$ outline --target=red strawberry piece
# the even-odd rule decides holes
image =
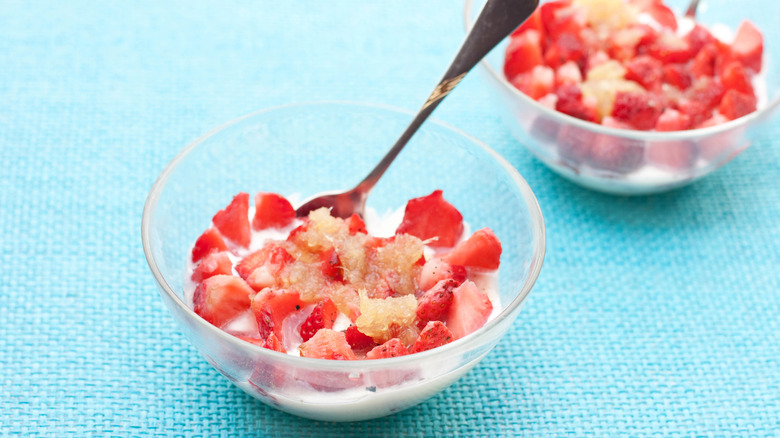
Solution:
[[[393,338],[380,345],[375,347],[366,354],[366,358],[371,360],[389,358],[403,356],[409,354],[409,351],[399,338]]]
[[[540,6],[540,12],[545,31],[548,37],[553,40],[562,33],[570,33],[577,36],[583,28],[587,17],[581,7],[572,6],[570,1],[552,1],[554,2],[545,3]]]
[[[626,123],[639,130],[648,130],[654,127],[658,118],[663,110],[654,96],[648,93],[628,92],[620,91],[616,93],[613,109],[611,114],[614,119],[620,122]]]
[[[579,84],[583,80],[581,71],[579,66],[572,61],[568,61],[557,68],[555,72],[555,83],[557,87],[565,84]]]
[[[662,75],[662,63],[658,60],[647,55],[641,55],[628,61],[625,65],[627,71],[625,77],[628,80],[634,81],[640,84],[648,90],[657,88],[661,85]]]
[[[321,266],[321,273],[327,280],[332,281],[343,282],[344,279],[343,274],[343,267],[338,254],[334,248],[331,248],[320,254]]]
[[[703,76],[707,76],[711,77],[715,75],[716,64],[720,55],[719,51],[715,43],[709,43],[704,46],[697,52],[690,65],[690,72],[694,77],[699,78]]]
[[[693,78],[688,68],[685,64],[668,64],[663,67],[663,82],[671,85],[681,90],[685,90],[690,87],[693,81]]]
[[[702,105],[707,109],[712,109],[719,104],[724,94],[725,90],[722,84],[717,80],[707,77],[703,77],[696,80],[686,94],[687,99],[694,101]]]
[[[430,289],[440,281],[448,279],[453,279],[459,284],[466,280],[466,270],[464,266],[458,265],[452,265],[438,258],[433,258],[425,263],[421,272],[418,287],[423,291]]]
[[[280,195],[273,193],[258,192],[255,196],[254,200],[256,209],[252,222],[252,229],[259,230],[270,228],[282,228],[287,226],[292,223],[296,215],[295,211],[289,201]]]
[[[191,278],[194,282],[199,282],[215,275],[232,275],[232,263],[226,252],[212,252],[205,256],[193,271]]]
[[[530,30],[511,38],[506,50],[504,65],[504,73],[507,79],[511,80],[518,75],[530,71],[534,67],[543,64],[543,57],[540,32]]]
[[[365,350],[376,346],[376,342],[370,337],[359,331],[358,327],[354,325],[350,325],[345,331],[345,337],[348,343],[354,351]]]
[[[676,31],[678,26],[674,12],[665,5],[659,2],[651,5],[646,11],[658,24],[671,30]]]
[[[697,159],[697,150],[694,144],[689,141],[680,140],[680,141],[671,140],[663,142],[653,142],[648,145],[646,156],[648,163],[664,168],[679,170],[691,168]]]
[[[658,131],[673,131],[684,130],[690,128],[690,118],[688,115],[671,108],[666,108],[659,117],[656,123],[655,130]]]
[[[319,303],[314,307],[309,315],[299,328],[299,332],[304,342],[307,341],[316,334],[319,330],[324,328],[331,329],[335,320],[338,315],[338,311],[334,302],[329,297],[323,301]]]
[[[434,239],[426,244],[433,247],[451,247],[456,243],[463,233],[463,227],[462,216],[458,210],[443,198],[442,190],[436,190],[429,195],[408,200],[402,222],[396,230],[396,234],[406,233],[417,237],[423,240]]]
[[[579,38],[574,34],[567,32],[562,32],[556,36],[554,40],[548,45],[547,49],[544,53],[544,61],[546,65],[554,69],[570,61],[574,62],[579,65],[584,64],[585,60],[584,56],[586,50]]]
[[[229,205],[215,214],[212,220],[215,226],[221,234],[242,247],[248,247],[251,240],[251,231],[248,216],[249,194],[242,192],[235,196]]]
[[[307,341],[301,344],[299,348],[302,357],[336,360],[357,360],[356,356],[347,342],[344,333],[328,329],[321,329],[312,337]]]
[[[236,266],[236,271],[242,278],[246,279],[257,269],[263,266],[267,266],[271,275],[278,275],[283,268],[292,263],[294,259],[287,251],[287,250],[275,242],[268,242],[264,247],[242,259]]]
[[[461,284],[452,279],[446,279],[438,282],[431,288],[422,293],[417,299],[418,304],[416,313],[417,317],[417,324],[420,329],[430,321],[439,320],[444,320],[446,317],[453,300],[453,290]]]
[[[569,125],[565,125],[561,127],[556,143],[559,155],[564,163],[575,168],[587,158],[590,152],[591,146],[597,137],[593,132]]]
[[[367,234],[367,231],[365,223],[361,217],[354,213],[351,217],[346,220],[348,226],[349,234],[354,235],[358,233]]]
[[[727,90],[732,89],[750,95],[755,95],[749,74],[740,62],[736,61],[731,61],[723,67],[721,75],[721,83]]]
[[[251,308],[257,321],[259,336],[264,339],[273,333],[280,341],[284,342],[282,331],[282,325],[284,320],[294,312],[299,311],[304,305],[298,293],[291,290],[266,288],[257,293],[251,300]]]
[[[743,20],[738,28],[731,46],[731,54],[747,68],[755,72],[759,72],[762,67],[763,45],[763,37],[761,33],[751,21]]]
[[[492,230],[488,228],[483,228],[473,233],[467,240],[460,243],[449,253],[445,255],[442,259],[451,265],[457,265],[491,270],[498,269],[500,262],[500,257],[502,250],[500,242]]]
[[[523,73],[516,76],[509,82],[519,90],[533,99],[537,100],[547,95],[553,91],[555,76],[555,72],[549,67],[540,65],[535,67],[529,72]]]
[[[543,40],[544,38],[544,25],[542,22],[541,11],[538,7],[525,22],[524,22],[512,33],[512,37],[518,36],[528,30],[533,30],[539,32]]]
[[[245,281],[238,277],[231,275],[216,275],[202,281],[195,290],[193,299],[195,312],[209,322],[218,327],[223,325],[250,308],[250,297],[254,292]]]
[[[728,120],[733,120],[753,112],[757,109],[757,101],[754,95],[742,93],[732,89],[725,93],[719,107],[719,112],[723,114]]]
[[[713,35],[704,27],[696,23],[693,28],[688,32],[685,37],[693,51],[696,52],[700,51],[703,47],[709,44],[715,43],[715,39]]]
[[[559,87],[556,91],[556,95],[558,99],[556,103],[556,110],[573,117],[592,122],[596,121],[597,115],[593,108],[587,107],[583,101],[581,90],[579,86],[575,84],[570,84]]]
[[[446,344],[452,342],[454,338],[453,334],[443,322],[439,321],[429,321],[424,327],[420,333],[418,338],[410,350],[411,353],[417,353],[435,348]]]
[[[692,49],[690,43],[685,39],[670,32],[661,32],[653,43],[649,44],[647,48],[648,54],[661,61],[665,64],[670,63],[683,63],[688,61],[693,58],[696,53]]]
[[[214,228],[209,228],[197,239],[192,250],[192,260],[194,264],[211,252],[216,251],[225,251],[228,249],[219,232]]]
[[[591,145],[587,159],[587,163],[594,168],[610,171],[619,174],[623,174],[631,172],[639,168],[642,164],[644,156],[644,144],[640,141],[617,138],[611,135],[599,135]],[[623,129],[630,129],[630,126],[615,120],[611,117],[605,117],[602,121],[602,126]]]
[[[446,322],[448,327],[455,339],[461,338],[483,326],[488,319],[493,309],[493,305],[486,294],[478,288],[474,282],[468,280],[453,291],[453,302],[448,313]]]
[[[274,333],[272,333],[265,339],[260,339],[244,336],[236,336],[245,341],[265,348],[283,353],[286,353],[286,350]]]

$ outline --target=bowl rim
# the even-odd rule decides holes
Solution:
[[[491,77],[516,98],[531,106],[536,110],[551,118],[556,119],[560,123],[573,125],[579,128],[592,131],[599,134],[604,134],[631,139],[650,141],[663,141],[693,139],[715,135],[750,124],[766,117],[780,105],[780,93],[773,99],[767,102],[765,106],[751,113],[733,120],[709,127],[677,131],[660,132],[656,131],[644,131],[609,127],[599,124],[585,121],[549,108],[526,95],[513,86],[505,77],[494,69],[485,57],[479,62]],[[470,32],[473,24],[472,11],[476,0],[465,0],[463,14],[464,26],[466,33]]]
[[[226,343],[232,343],[234,347],[248,350],[259,356],[292,365],[336,371],[367,371],[411,364],[438,356],[477,348],[486,335],[495,331],[502,322],[517,312],[526,299],[538,278],[546,251],[546,233],[544,219],[538,202],[529,185],[516,169],[503,157],[481,141],[453,126],[434,118],[429,118],[427,122],[449,130],[465,138],[485,152],[506,171],[519,190],[528,208],[534,250],[530,260],[528,276],[514,299],[503,308],[499,314],[475,332],[443,346],[422,352],[392,358],[368,360],[341,361],[300,357],[274,351],[242,340],[209,323],[199,315],[175,292],[162,275],[151,249],[151,218],[156,210],[160,195],[169,177],[183,159],[193,150],[217,134],[243,121],[270,112],[300,107],[323,106],[339,106],[362,107],[414,116],[415,112],[387,105],[343,100],[325,100],[290,103],[263,109],[238,117],[210,130],[187,145],[170,161],[155,180],[144,204],[141,227],[141,239],[146,260],[161,292],[165,294],[185,316]]]

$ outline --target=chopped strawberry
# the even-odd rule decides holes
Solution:
[[[209,228],[197,239],[192,250],[192,260],[194,264],[211,252],[216,251],[225,251],[228,249],[224,241],[218,231],[214,228]]]
[[[669,63],[683,63],[693,58],[696,53],[692,49],[690,43],[685,39],[669,32],[661,32],[654,42],[647,47],[648,54],[657,59],[661,60],[664,64]]]
[[[685,90],[690,87],[693,81],[693,78],[689,70],[685,64],[668,64],[663,67],[663,82],[671,85],[681,90]]]
[[[626,123],[639,130],[648,130],[653,128],[663,109],[659,104],[654,96],[648,93],[628,92],[620,91],[616,93],[612,113],[612,117],[620,122]]]
[[[250,308],[250,296],[255,292],[241,278],[231,275],[216,275],[202,281],[195,290],[193,298],[195,312],[209,322],[218,327],[223,325]]]
[[[691,48],[694,52],[698,52],[705,46],[712,43],[715,43],[715,39],[713,35],[704,27],[696,23],[693,28],[688,32],[685,37],[689,44]]]
[[[519,35],[511,38],[506,50],[504,66],[504,73],[507,79],[511,80],[518,75],[530,71],[534,67],[543,64],[543,58],[540,33],[533,30],[529,30]]]
[[[356,214],[354,214],[346,220],[348,226],[349,234],[354,235],[358,233],[367,234],[367,231],[365,223],[361,217]]]
[[[289,201],[280,195],[273,193],[258,192],[255,196],[254,200],[256,209],[252,222],[252,228],[256,230],[260,230],[268,228],[282,228],[287,226],[292,223],[296,215],[295,211]]]
[[[544,40],[544,24],[542,23],[541,10],[537,8],[526,21],[521,24],[510,36],[515,37],[523,33],[528,30],[533,30],[539,32]]]
[[[389,358],[407,355],[410,352],[399,338],[393,338],[380,345],[375,347],[366,354],[366,359],[378,359]]]
[[[722,70],[721,77],[721,83],[727,90],[732,89],[745,94],[754,95],[754,89],[751,82],[750,75],[739,61],[732,61],[725,65]]]
[[[655,126],[655,131],[673,131],[684,130],[690,128],[690,118],[688,115],[671,108],[666,108],[661,114],[658,119]]]
[[[760,71],[762,66],[763,46],[763,37],[761,33],[751,21],[743,20],[737,30],[734,39],[731,45],[731,54],[746,67],[756,72]]]
[[[260,339],[244,336],[236,336],[245,341],[265,348],[283,353],[286,353],[286,350],[274,333],[272,333],[265,339]]]
[[[705,120],[711,117],[713,111],[721,101],[725,90],[719,81],[709,77],[705,76],[696,80],[686,93],[686,97],[679,102],[678,109],[689,116],[691,121],[691,126],[697,126]]]
[[[451,342],[454,340],[453,334],[443,322],[439,321],[429,321],[421,331],[419,336],[411,348],[411,353],[417,353],[435,348]]]
[[[257,269],[263,266],[267,266],[271,275],[276,275],[285,267],[295,260],[284,247],[275,242],[268,242],[263,248],[245,257],[236,266],[236,271],[242,278],[246,279]]]
[[[432,239],[427,245],[434,247],[451,247],[456,243],[463,233],[463,227],[462,216],[458,210],[443,198],[442,190],[436,190],[429,195],[409,200],[406,206],[403,221],[396,230],[396,234],[409,234],[424,240]]]
[[[742,93],[734,89],[730,89],[724,95],[719,107],[719,112],[723,114],[727,119],[732,120],[741,117],[755,111],[757,107],[757,101],[754,95]]]
[[[423,291],[430,289],[440,281],[448,279],[453,279],[459,284],[466,280],[466,270],[464,266],[458,265],[451,265],[439,258],[433,258],[425,263],[421,272],[418,287]]]
[[[546,35],[553,40],[562,33],[579,34],[585,25],[586,17],[583,11],[579,8],[573,7],[570,1],[566,0],[559,0],[541,4],[540,9],[541,20],[544,26]]]
[[[595,139],[595,133],[570,125],[569,126],[563,125],[560,129],[555,143],[557,147],[560,158],[568,165],[577,166],[581,163],[588,157],[592,143]]]
[[[453,290],[461,284],[452,279],[444,279],[437,283],[431,288],[422,293],[417,299],[417,312],[416,310],[418,328],[423,328],[429,321],[438,320],[444,320],[446,317],[453,300]]]
[[[660,3],[655,3],[646,9],[646,11],[656,22],[662,26],[675,31],[677,30],[678,24],[674,12],[665,5],[659,2]]]
[[[235,196],[229,205],[224,209],[216,213],[212,220],[215,226],[221,234],[242,247],[248,247],[251,240],[251,231],[248,216],[249,194],[242,192]]]
[[[232,263],[227,253],[228,252],[212,252],[202,259],[198,266],[193,271],[191,278],[194,282],[199,282],[215,275],[228,275],[232,274]]]
[[[627,70],[625,79],[637,82],[647,89],[654,89],[660,86],[662,78],[662,63],[658,60],[647,55],[641,55],[628,61],[625,65]]]
[[[624,139],[620,139],[610,135],[600,135],[591,143],[587,161],[592,167],[620,174],[631,172],[641,166],[644,158],[644,144],[640,142]],[[630,126],[620,122],[611,117],[605,117],[602,121],[602,126],[623,129],[630,129]]]
[[[303,341],[307,341],[317,333],[321,328],[331,329],[335,320],[338,315],[338,311],[335,304],[330,298],[326,298],[325,300],[317,304],[304,322],[300,325],[299,332]]]
[[[547,48],[543,56],[545,64],[553,69],[557,68],[567,62],[573,62],[579,65],[584,65],[586,50],[579,38],[574,34],[567,32],[562,32],[556,36]]]
[[[579,86],[575,84],[568,84],[559,87],[556,91],[558,99],[556,103],[556,110],[577,118],[588,121],[596,121],[597,115],[595,109],[589,107],[584,103],[581,91]]]
[[[553,91],[555,77],[555,73],[552,68],[542,65],[534,66],[531,71],[517,75],[509,82],[519,90],[533,99],[539,99]]]
[[[498,269],[500,262],[500,257],[502,250],[500,242],[491,229],[487,228],[483,228],[473,233],[467,240],[460,243],[449,253],[442,258],[443,260],[451,265],[458,265],[491,270]]]
[[[372,338],[359,331],[358,327],[354,325],[350,325],[345,331],[345,337],[348,343],[353,350],[363,350],[375,347],[376,343]]]
[[[343,270],[344,269],[338,254],[334,247],[322,252],[320,257],[321,263],[321,272],[326,279],[330,281],[342,282],[344,281]]]
[[[312,337],[307,341],[301,344],[299,347],[302,357],[336,360],[357,360],[356,356],[347,342],[344,333],[339,332],[331,329],[321,329]]]
[[[555,72],[555,83],[557,87],[565,84],[579,84],[583,80],[581,71],[578,65],[572,61],[568,61],[557,68]]]
[[[304,305],[298,293],[291,290],[266,288],[257,293],[251,300],[251,308],[255,316],[257,323],[260,337],[265,339],[272,333],[283,342],[282,326],[284,319],[294,312],[299,311]]]
[[[453,291],[454,298],[447,317],[447,326],[456,340],[461,338],[483,326],[489,317],[493,309],[492,303],[484,292],[480,290],[474,282],[468,280]]]
[[[707,76],[711,77],[715,75],[716,64],[719,57],[719,51],[715,43],[710,43],[703,46],[702,49],[698,51],[690,65],[690,72],[694,77],[699,78],[703,76]]]
[[[696,161],[698,155],[695,145],[688,141],[678,140],[669,140],[671,141],[649,143],[646,154],[647,162],[663,168],[674,169],[689,169]]]

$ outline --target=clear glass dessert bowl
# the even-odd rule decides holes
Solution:
[[[780,30],[776,23],[780,2],[728,2],[724,0],[702,0],[697,11],[697,21],[710,28],[714,25],[724,25],[734,33],[743,19],[749,18],[764,34],[763,87],[757,87],[759,102],[758,111],[725,123],[705,128],[670,132],[643,131],[613,128],[578,119],[544,106],[516,89],[503,75],[503,63],[508,40],[497,46],[481,63],[482,70],[499,100],[506,124],[518,141],[539,160],[560,175],[583,186],[603,192],[626,195],[638,195],[667,191],[690,183],[718,169],[768,133],[761,125],[775,115],[780,104],[780,67],[776,64],[780,56]],[[464,11],[465,26],[468,31],[485,0],[466,0]],[[666,0],[666,4],[678,14],[686,10],[689,0]],[[605,155],[613,158],[618,152],[621,158],[617,160],[605,159]],[[683,153],[686,160],[676,160]],[[551,0],[541,0],[542,4]]]
[[[380,213],[402,208],[408,199],[442,189],[448,200],[458,208],[471,228],[491,227],[502,242],[503,251],[497,284],[501,311],[479,330],[449,344],[420,353],[380,360],[335,361],[299,357],[276,352],[241,340],[208,323],[193,311],[191,301],[183,294],[187,261],[193,242],[210,223],[212,215],[241,190],[274,192],[300,200],[321,192],[352,187],[378,160],[412,118],[412,113],[374,105],[330,102],[283,106],[253,113],[217,128],[186,147],[163,171],[150,191],[143,213],[142,238],[146,258],[163,299],[188,339],[214,368],[243,390],[267,404],[300,416],[327,421],[355,421],[383,416],[418,404],[450,385],[479,362],[493,348],[514,322],[540,271],[545,251],[545,233],[542,215],[532,191],[515,169],[489,147],[456,129],[434,120],[426,122],[372,192],[366,205]]]

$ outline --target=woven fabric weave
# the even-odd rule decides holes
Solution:
[[[0,7],[0,405],[0,435],[17,436],[450,436],[780,436],[780,127],[774,122],[765,137],[720,171],[688,187],[665,194],[630,199],[593,193],[564,181],[531,157],[511,136],[483,76],[470,74],[434,115],[488,143],[519,169],[536,193],[547,221],[548,249],[544,269],[518,320],[492,353],[455,385],[415,408],[379,420],[342,424],[308,421],[277,411],[247,396],[212,369],[180,333],[158,295],[142,251],[139,227],[144,200],[156,176],[184,145],[214,127],[256,109],[294,102],[335,99],[372,102],[414,109],[423,102],[463,39],[460,4],[453,1],[395,2],[142,2],[4,2]]]

